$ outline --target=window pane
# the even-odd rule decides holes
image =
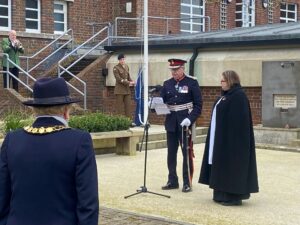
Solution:
[[[27,10],[26,11],[26,18],[34,19],[38,19],[38,12],[37,11]]]
[[[192,28],[193,26],[193,31],[197,31],[201,32],[202,31],[201,27],[203,26],[201,25],[193,24]]]
[[[190,14],[190,7],[185,6],[181,6],[181,13],[186,13]]]
[[[64,11],[63,10],[63,5],[61,4],[54,4],[54,10]]]
[[[62,23],[55,23],[54,26],[54,30],[57,31],[62,31],[63,33],[64,29],[64,24]]]
[[[190,4],[190,0],[182,0],[181,3]]]
[[[280,20],[280,23],[286,23],[286,21],[284,20]]]
[[[280,11],[280,17],[286,17],[286,12],[282,11]]]
[[[192,0],[192,4],[195,5],[200,5],[200,0]]]
[[[289,12],[288,14],[288,18],[294,19],[295,17],[295,13],[293,12]]]
[[[33,8],[37,9],[38,8],[38,4],[37,0],[26,0],[26,8]]]
[[[236,11],[242,11],[242,5],[236,5]]]
[[[203,23],[203,18],[198,18],[200,19],[192,19],[192,21],[190,22],[197,23]]]
[[[38,28],[38,22],[36,21],[26,21],[26,28],[29,29],[33,29],[37,30]]]
[[[242,19],[242,14],[241,13],[237,13],[236,15],[236,19]]]
[[[280,7],[282,9],[286,9],[286,4],[281,4]]]
[[[181,23],[181,30],[190,30],[190,24],[186,23]]]
[[[293,11],[295,11],[295,5],[293,4],[288,4],[288,10]]]
[[[54,14],[54,21],[59,21],[63,22],[64,20],[64,15],[63,14],[55,13]]]
[[[236,27],[242,27],[242,21],[236,21]]]
[[[201,8],[194,8],[192,9],[193,13],[193,14],[200,15],[201,15],[201,10],[202,12]]]
[[[8,18],[0,18],[0,27],[8,27]]]
[[[3,16],[8,16],[8,8],[6,8],[0,7],[0,15]]]
[[[0,4],[3,5],[8,5],[8,0],[0,0]]]

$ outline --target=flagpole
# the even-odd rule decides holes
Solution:
[[[143,80],[144,84],[144,116],[143,121],[144,125],[147,121],[148,115],[148,0],[144,0],[144,15],[143,19],[144,31],[144,70],[143,74],[144,78]]]

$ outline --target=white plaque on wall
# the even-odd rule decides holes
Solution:
[[[274,94],[273,97],[274,108],[280,108],[284,109],[293,108],[297,108],[297,96],[293,94]]]

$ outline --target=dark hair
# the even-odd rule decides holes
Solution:
[[[121,58],[125,58],[124,54],[122,53],[118,55],[118,60],[123,59]]]
[[[236,84],[240,84],[240,80],[239,76],[235,71],[231,70],[227,70],[228,71],[224,71],[222,74],[222,75],[226,81],[229,87],[231,88]]]

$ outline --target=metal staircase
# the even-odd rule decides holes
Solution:
[[[75,48],[69,53],[62,58],[58,63],[58,76],[66,78],[67,81],[74,80],[78,81],[76,87],[72,82],[68,82],[69,87],[70,87],[80,95],[83,97],[83,102],[85,111],[87,108],[87,87],[86,82],[81,79],[77,76],[79,70],[75,67],[80,61],[84,60],[88,63],[88,56],[92,55],[93,51],[101,51],[103,44],[110,45],[110,37],[112,32],[112,28],[110,24],[109,24],[96,33],[91,37],[83,43]],[[74,59],[75,56],[76,60],[67,65],[65,62]],[[95,39],[101,39],[95,43]]]

